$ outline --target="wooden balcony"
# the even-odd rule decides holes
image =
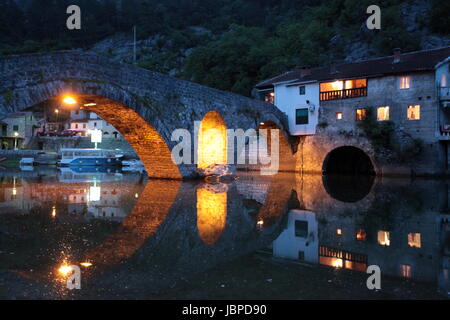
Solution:
[[[367,96],[367,87],[360,87],[362,88],[357,88],[340,90],[332,91],[320,92],[320,101],[324,101],[335,100],[353,98]]]

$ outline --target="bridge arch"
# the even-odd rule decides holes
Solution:
[[[113,62],[106,58],[79,51],[62,51],[58,52],[7,56],[0,58],[0,116],[7,113],[21,111],[44,101],[67,94],[72,94],[81,99],[93,99],[97,106],[91,109],[119,129],[126,139],[135,139],[135,145],[139,150],[138,155],[145,151],[148,155],[147,163],[159,164],[158,168],[151,170],[151,177],[160,178],[197,178],[197,164],[180,164],[175,171],[171,160],[163,161],[159,153],[148,149],[150,145],[138,140],[143,131],[151,132],[151,141],[160,146],[165,159],[168,151],[180,142],[171,140],[171,133],[178,128],[187,129],[194,138],[195,121],[199,121],[212,110],[219,113],[229,128],[255,129],[262,120],[272,120],[282,130],[284,137],[288,137],[287,117],[273,105],[234,94],[213,89],[146,70],[131,65]]]
[[[327,154],[323,163],[323,173],[328,175],[333,174],[340,174],[351,175],[360,174],[371,175],[375,175],[375,168],[372,160],[369,155],[359,148],[352,146],[342,146],[332,150],[332,151]]]

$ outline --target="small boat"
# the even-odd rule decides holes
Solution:
[[[22,166],[32,166],[34,165],[35,159],[33,158],[23,158],[19,161],[19,165]]]
[[[123,155],[119,150],[92,149],[75,149],[77,148],[70,149],[61,149],[61,159],[59,163],[62,166],[120,166]]]
[[[139,160],[135,159],[130,159],[132,160],[126,160],[122,161],[122,165],[124,166],[133,167],[144,167],[143,163]]]

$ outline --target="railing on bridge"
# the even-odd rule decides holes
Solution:
[[[346,89],[340,90],[330,91],[320,92],[320,100],[323,101],[334,100],[351,98],[367,96],[367,87],[361,87],[359,88]]]

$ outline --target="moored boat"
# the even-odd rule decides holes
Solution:
[[[92,149],[78,149],[74,148],[72,149],[66,148],[68,149],[61,149],[61,156],[60,165],[63,166],[120,166],[123,155],[119,150]]]

